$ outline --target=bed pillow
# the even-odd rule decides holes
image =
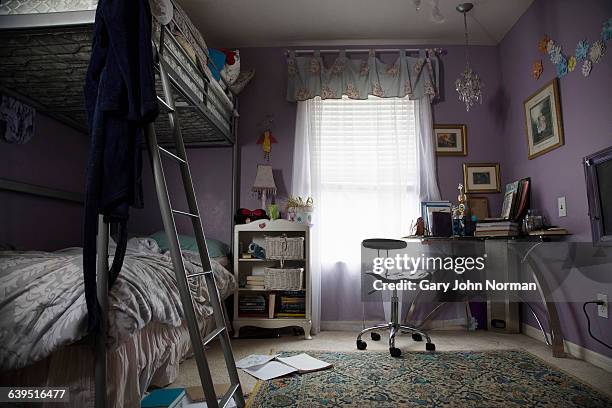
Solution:
[[[209,255],[212,258],[227,256],[229,253],[229,247],[221,241],[214,239],[206,239]],[[198,251],[197,243],[195,237],[181,234],[179,234],[178,236],[180,248],[184,250]],[[161,251],[165,252],[165,251],[169,250],[169,246],[165,231],[159,231],[149,236],[156,241]]]
[[[226,55],[221,51],[213,48],[209,48],[208,52],[210,60],[208,63],[208,67],[210,70],[215,80],[220,81],[221,77],[221,70],[224,68],[226,60]]]

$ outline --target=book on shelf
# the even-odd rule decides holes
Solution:
[[[244,287],[245,289],[260,290],[265,290],[265,286],[263,285],[252,285],[247,283]]]
[[[280,318],[305,318],[305,313],[293,313],[277,312],[275,315],[275,317]]]
[[[271,292],[268,296],[268,316],[269,318],[273,318],[275,317],[276,303],[276,294]]]

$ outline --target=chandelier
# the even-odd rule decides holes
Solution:
[[[456,90],[458,93],[459,100],[465,103],[467,112],[477,102],[482,103],[482,88],[484,88],[484,84],[477,73],[470,67],[468,50],[469,46],[466,14],[473,8],[473,3],[463,3],[456,7],[457,11],[463,14],[464,22],[465,38],[466,66],[463,72],[455,82]]]

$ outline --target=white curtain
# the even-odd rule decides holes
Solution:
[[[427,97],[414,101],[404,98],[381,98],[371,97],[367,100],[335,99],[323,100],[319,98],[298,102],[297,112],[292,185],[292,195],[313,196],[315,208],[314,225],[311,230],[311,253],[310,276],[312,280],[312,315],[314,332],[319,332],[321,319],[333,321],[353,321],[361,319],[360,275],[361,241],[366,238],[379,237],[398,238],[409,234],[411,225],[420,214],[420,201],[440,199],[437,186],[430,101]]]

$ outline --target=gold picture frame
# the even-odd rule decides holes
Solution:
[[[558,80],[557,77],[542,87],[524,101],[525,129],[528,151],[528,159],[533,159],[559,147],[564,145],[564,138],[558,86]]]
[[[463,174],[465,193],[493,193],[500,192],[501,190],[500,168],[499,163],[463,163]]]
[[[464,124],[434,124],[434,132],[436,145],[435,146],[437,156],[467,156],[467,126]]]

